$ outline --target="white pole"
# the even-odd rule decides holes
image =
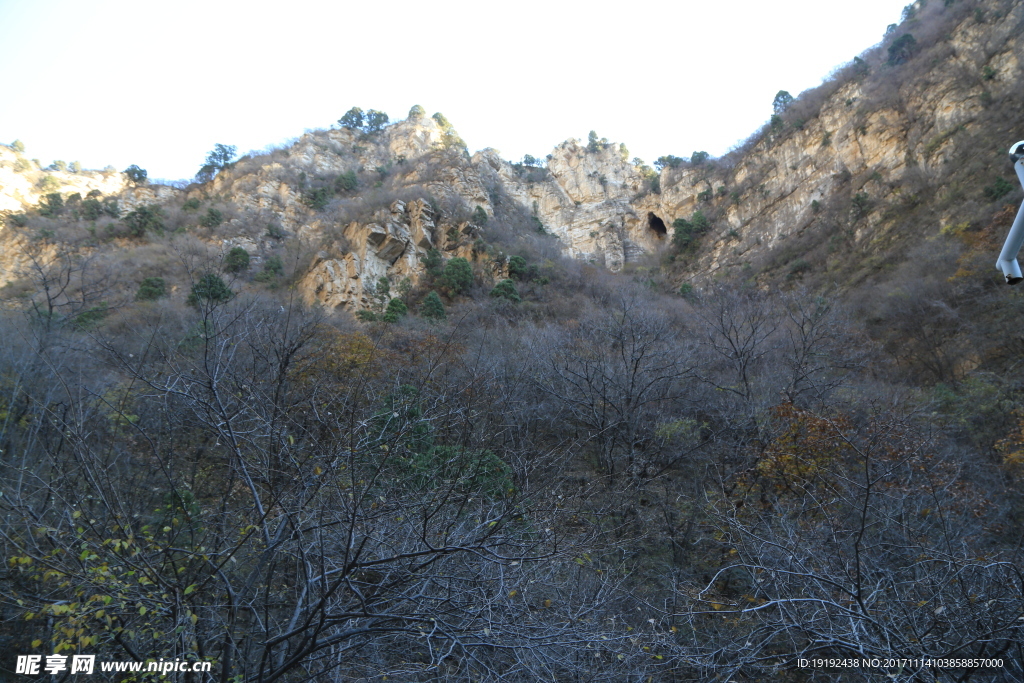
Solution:
[[[1007,284],[1014,285],[1024,280],[1017,257],[1024,241],[1024,204],[1023,202],[1012,225],[996,264],[997,269],[1001,270],[1006,280]],[[1024,141],[1015,144],[1011,149],[1010,153],[1014,163],[1014,168],[1021,184],[1024,189]]]

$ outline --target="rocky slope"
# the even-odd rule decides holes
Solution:
[[[496,239],[514,251],[517,216],[530,218],[540,231],[557,237],[563,253],[617,270],[660,251],[677,261],[671,276],[676,280],[729,273],[767,283],[784,271],[863,277],[884,261],[899,260],[909,241],[998,209],[979,205],[981,185],[1002,173],[999,152],[1020,125],[1024,5],[1003,0],[976,3],[915,3],[907,20],[880,45],[814,92],[807,93],[739,150],[718,160],[671,161],[655,179],[649,169],[625,160],[617,145],[570,140],[554,148],[542,168],[509,163],[489,148],[469,157],[445,118],[416,114],[373,134],[344,128],[305,134],[289,148],[245,157],[208,183],[181,190],[163,186],[130,188],[120,173],[51,173],[49,191],[85,193],[94,189],[117,197],[122,215],[144,205],[176,206],[188,201],[213,201],[230,208],[225,226],[200,238],[219,251],[242,245],[258,262],[278,247],[280,239],[295,239],[317,247],[299,281],[306,297],[330,306],[365,307],[378,279],[418,281],[430,250],[475,259],[486,275],[501,277],[505,250],[488,248]],[[40,201],[44,174],[7,148],[0,148],[0,211],[22,211]],[[709,229],[684,251],[672,243],[674,224],[699,212],[709,219]],[[18,237],[9,227],[4,236],[6,258],[0,258],[0,283],[15,279]],[[914,48],[896,60],[885,49],[903,36],[916,34]]]
[[[81,171],[77,173],[55,170],[44,170],[20,153],[6,146],[0,145],[0,212],[17,212],[36,205],[45,194],[52,192],[67,194],[79,193],[84,197],[91,191],[97,190],[106,195],[116,194],[123,190],[126,184],[123,174],[112,171]]]

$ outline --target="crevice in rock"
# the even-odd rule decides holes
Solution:
[[[664,238],[667,234],[667,228],[663,220],[652,212],[648,212],[648,224],[650,229],[660,238]]]

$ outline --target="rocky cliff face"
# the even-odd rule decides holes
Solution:
[[[943,3],[915,4],[917,15],[902,24],[896,35],[918,33],[916,52],[903,64],[886,64],[885,43],[863,62],[850,66],[757,134],[745,148],[722,159],[664,167],[653,186],[649,173],[624,159],[616,145],[568,141],[554,148],[543,168],[508,163],[490,148],[469,157],[443,118],[412,117],[372,134],[341,128],[306,134],[287,149],[244,158],[209,183],[184,190],[161,186],[129,188],[121,173],[51,173],[49,191],[86,193],[93,189],[118,197],[122,215],[146,204],[172,206],[189,200],[218,201],[232,208],[226,225],[202,237],[214,250],[242,246],[258,260],[276,248],[276,239],[296,239],[316,248],[307,270],[298,280],[306,297],[332,307],[364,308],[378,279],[418,281],[428,251],[475,259],[484,273],[501,274],[502,264],[485,246],[500,201],[511,201],[542,230],[557,237],[563,253],[617,270],[660,250],[686,259],[675,278],[730,273],[762,279],[773,277],[766,264],[781,253],[804,264],[803,268],[830,274],[854,253],[861,260],[899,248],[903,238],[935,233],[979,208],[967,186],[983,181],[990,167],[972,159],[986,143],[989,156],[1013,140],[990,140],[993,127],[1016,140],[1021,100],[1024,5],[1004,0],[987,0],[972,11]],[[0,211],[20,211],[39,202],[44,174],[7,148],[0,147]],[[701,211],[711,227],[684,256],[671,244],[674,222]],[[0,282],[12,277],[11,257],[0,265]],[[976,177],[957,179],[957,168]],[[954,179],[945,194],[935,189]],[[8,234],[6,251],[17,251]]]
[[[1002,175],[1012,175],[1004,153],[1013,141],[1024,136],[1020,111],[1024,41],[1024,4],[1005,2],[983,2],[953,21],[941,15],[950,9],[937,3],[915,3],[918,16],[900,26],[899,35],[918,33],[917,52],[906,64],[855,64],[839,75],[819,106],[804,121],[794,114],[761,132],[752,147],[724,162],[661,172],[662,193],[642,203],[667,223],[700,210],[716,217],[690,269],[698,273],[742,272],[752,261],[770,259],[772,252],[791,251],[791,258],[806,254],[812,260],[804,266],[826,272],[842,270],[836,262],[856,254],[859,260],[892,257],[885,252],[905,245],[907,239],[933,236],[952,225],[979,219],[986,210],[981,187]],[[813,248],[825,239],[830,243],[827,249]]]

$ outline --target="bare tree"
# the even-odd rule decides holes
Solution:
[[[611,480],[616,476],[619,461],[625,458],[626,470],[635,472],[646,470],[649,463],[640,460],[649,450],[647,442],[653,440],[656,428],[675,402],[683,396],[685,379],[693,370],[686,346],[680,343],[679,330],[667,316],[647,309],[638,294],[627,290],[620,293],[612,309],[584,319],[570,329],[549,329],[533,342],[534,383],[542,392],[552,398],[557,409],[582,441],[592,444],[601,465]]]

